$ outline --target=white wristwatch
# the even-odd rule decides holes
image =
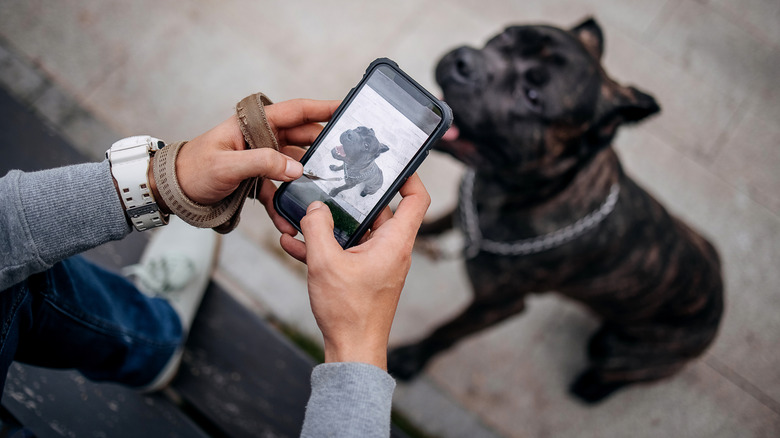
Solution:
[[[106,152],[106,156],[110,163],[112,175],[118,186],[121,200],[127,215],[135,228],[139,231],[166,225],[169,217],[161,212],[153,196],[148,179],[148,172],[151,155],[166,145],[162,140],[149,136],[133,136],[117,141]]]

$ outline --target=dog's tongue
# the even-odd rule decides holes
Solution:
[[[455,124],[451,125],[447,132],[443,135],[441,139],[445,141],[453,141],[458,139],[459,135],[459,130]]]

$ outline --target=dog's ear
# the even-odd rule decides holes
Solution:
[[[620,94],[622,98],[619,103],[618,111],[622,117],[624,122],[631,123],[637,122],[647,117],[660,112],[661,108],[654,98],[650,95],[631,86],[624,87]]]
[[[379,154],[389,151],[389,147],[387,145],[383,144],[381,144],[381,146],[379,150]]]
[[[582,43],[588,51],[596,60],[600,60],[604,50],[604,40],[601,28],[594,18],[590,17],[570,30]]]
[[[622,86],[609,79],[602,85],[596,112],[595,122],[590,129],[589,143],[601,145],[609,143],[614,136],[619,126],[625,123],[635,123],[659,112],[661,108],[652,96],[631,86]]]

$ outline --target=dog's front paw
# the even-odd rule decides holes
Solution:
[[[343,167],[335,165],[330,165],[329,168],[333,171],[337,171],[341,169]]]
[[[453,211],[432,221],[427,220],[423,222],[418,231],[418,236],[436,236],[448,231],[454,227],[454,219],[455,213]]]
[[[335,197],[341,191],[337,188],[333,188],[335,189],[330,190],[329,195],[331,197]]]
[[[570,385],[569,392],[583,402],[589,404],[596,404],[601,402],[617,390],[629,384],[624,382],[615,383],[603,382],[598,373],[594,369],[589,369],[579,375],[575,381]]]
[[[419,236],[435,236],[441,234],[443,231],[437,225],[435,222],[423,222],[420,227],[417,234]]]
[[[416,377],[422,370],[427,360],[421,353],[421,348],[416,344],[392,349],[388,354],[388,372],[397,379],[404,381],[410,380]]]

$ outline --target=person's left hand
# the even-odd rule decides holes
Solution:
[[[245,142],[235,115],[184,145],[177,156],[176,165],[177,180],[184,194],[195,202],[208,205],[218,202],[233,192],[243,180],[252,177],[264,177],[279,181],[290,181],[302,176],[303,167],[297,160],[302,154],[302,150],[296,146],[309,146],[323,129],[319,122],[328,121],[341,101],[322,101],[302,99],[296,99],[265,106],[266,117],[278,141],[282,154],[271,148],[245,149]],[[296,230],[276,213],[271,204],[271,200],[275,187],[272,182],[264,180],[258,196],[264,204],[276,226],[283,232],[294,234]]]

